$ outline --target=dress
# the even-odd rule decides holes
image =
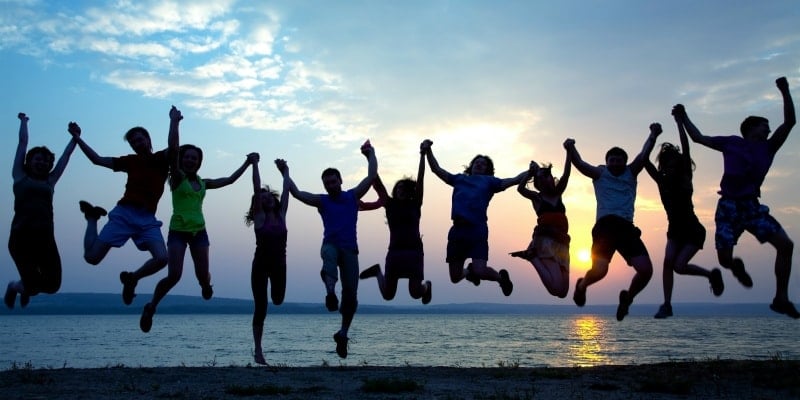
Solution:
[[[528,254],[527,258],[537,257],[543,259],[551,259],[557,262],[563,268],[568,270],[570,262],[569,248],[570,238],[568,234],[568,222],[565,211],[565,207],[560,197],[555,205],[543,200],[540,203],[539,208],[535,210],[538,216],[537,221],[537,225],[534,229],[532,236],[532,240],[528,248]]]

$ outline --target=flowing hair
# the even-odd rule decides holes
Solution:
[[[275,206],[270,210],[275,216],[279,216],[281,206],[280,202],[280,198],[277,191],[271,189],[268,185],[264,185],[259,191],[258,193],[254,193],[251,198],[251,202],[250,207],[244,217],[246,226],[251,226],[254,222],[254,217],[256,213],[256,207],[261,206],[260,199],[261,194],[265,193],[269,193],[273,197]]]

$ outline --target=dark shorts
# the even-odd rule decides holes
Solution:
[[[757,199],[736,200],[722,197],[718,201],[715,217],[716,228],[715,243],[717,249],[731,248],[737,243],[738,239],[745,230],[753,234],[760,243],[765,243],[773,234],[784,231],[779,222],[769,214],[769,208],[765,205],[760,204]]]
[[[451,226],[448,235],[446,262],[450,263],[454,263],[462,262],[469,258],[473,259],[488,260],[488,226],[484,224],[479,226],[466,224],[462,225],[460,224]]]
[[[615,251],[620,253],[629,265],[631,265],[631,259],[635,257],[648,255],[647,249],[641,239],[641,231],[630,222],[618,216],[612,215],[607,215],[598,220],[595,224],[592,230],[592,255],[593,259],[604,259],[610,261]]]
[[[692,245],[702,250],[706,236],[706,230],[695,215],[689,217],[678,221],[670,221],[668,226],[667,239],[680,244]]]
[[[210,245],[209,238],[205,229],[195,233],[170,230],[168,233],[167,247],[180,246],[189,246],[190,248],[209,247]]]
[[[390,249],[386,255],[385,264],[385,275],[387,280],[396,280],[401,278],[405,278],[411,280],[424,280],[424,255],[422,250],[394,250]]]

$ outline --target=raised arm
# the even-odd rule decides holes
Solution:
[[[177,158],[177,156],[180,144],[179,135],[179,126],[180,122],[183,118],[181,111],[179,110],[173,105],[169,111],[170,123],[168,137],[168,151],[170,155]]]
[[[713,145],[711,137],[703,135],[697,127],[693,123],[688,116],[687,112],[682,104],[676,104],[672,110],[672,114],[678,122],[679,120],[686,130],[686,132],[693,141],[702,145],[718,150],[721,150]]]
[[[566,155],[564,166],[564,170],[562,175],[558,182],[556,189],[556,193],[563,194],[566,189],[571,173],[571,157],[569,151],[565,151]]]
[[[378,200],[371,202],[367,202],[359,200],[359,211],[369,211],[378,209],[384,206],[388,200],[389,196],[383,183],[379,175],[375,177],[372,183],[372,187],[378,195]]]
[[[433,142],[427,139],[422,142],[421,146],[421,150],[425,153],[427,160],[429,166],[432,172],[443,181],[448,184],[451,184],[453,174],[441,168],[432,151],[432,146]]]
[[[238,180],[245,171],[254,161],[257,162],[258,158],[258,153],[249,153],[246,158],[242,165],[233,172],[230,176],[221,178],[211,179],[204,179],[206,185],[206,189],[215,189],[223,187],[231,184]]]
[[[538,192],[528,189],[527,186],[528,181],[535,175],[539,168],[539,164],[532,160],[531,160],[529,164],[529,168],[525,175],[524,179],[523,179],[518,183],[517,190],[519,194],[528,199],[533,200],[538,194]]]
[[[661,125],[658,123],[652,123],[649,127],[650,132],[647,139],[646,139],[642,149],[629,165],[629,167],[634,175],[638,175],[644,167],[646,161],[649,160],[650,155],[655,145],[656,139],[663,131]]]
[[[780,92],[783,98],[784,108],[784,122],[776,129],[768,141],[775,152],[783,145],[796,122],[796,116],[792,98],[790,92],[788,82],[784,76],[776,80],[776,85]]]
[[[365,195],[371,186],[377,174],[377,161],[374,150],[368,139],[361,147],[361,152],[364,154],[368,161],[368,174],[353,190],[355,196],[358,200]]]
[[[315,207],[321,207],[321,197],[318,195],[299,190],[291,178],[289,172],[288,163],[282,159],[276,159],[275,162],[278,169],[281,173],[284,181],[283,183],[284,191],[288,190],[291,194],[294,197],[303,203]]]
[[[426,157],[424,152],[421,147],[420,152],[420,159],[418,168],[416,190],[416,197],[421,205],[423,200],[424,187],[425,161],[425,157]]]
[[[261,193],[261,181],[258,163],[259,159],[257,156],[252,164],[252,173],[253,195],[251,215],[254,228],[259,229],[262,227],[265,221],[265,213],[260,199]]]
[[[290,180],[283,179],[282,191],[280,197],[280,208],[279,212],[284,221],[285,221],[288,211],[289,197],[290,191],[289,184]],[[288,176],[288,166],[285,161],[281,160],[282,161],[282,165],[279,164],[277,159],[276,161],[276,165],[281,173],[285,168]]]
[[[53,169],[49,175],[48,180],[53,187],[56,184],[64,172],[72,154],[76,146],[75,136],[80,136],[81,130],[78,124],[74,122],[70,122],[68,125],[68,132],[73,135]]]
[[[25,176],[24,165],[29,137],[28,130],[28,123],[29,117],[24,113],[18,113],[18,118],[20,121],[18,146],[16,150],[14,162],[12,168],[12,177],[14,181],[22,179]]]
[[[658,171],[654,164],[648,159],[645,162],[644,167],[645,169],[648,173],[651,178],[656,182],[658,182]]]
[[[564,142],[564,146],[568,153],[568,157],[579,172],[593,180],[599,178],[602,172],[602,169],[596,166],[590,165],[583,160],[575,146],[575,140],[570,138]]]
[[[692,165],[692,161],[691,156],[689,139],[684,126],[678,118],[675,118],[678,129],[681,151],[682,159],[684,164],[687,168],[687,171],[691,171]]]

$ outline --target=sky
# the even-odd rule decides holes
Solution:
[[[620,145],[633,157],[641,150],[651,122],[660,122],[665,130],[657,143],[679,141],[670,110],[675,103],[683,103],[694,122],[707,135],[738,135],[739,124],[748,114],[765,116],[773,129],[783,121],[782,102],[774,80],[785,75],[800,102],[800,5],[795,1],[481,1],[462,0],[358,1],[76,1],[0,0],[0,127],[0,161],[9,171],[0,181],[0,226],[9,227],[13,214],[11,170],[21,111],[29,114],[30,146],[46,145],[59,156],[69,140],[67,122],[79,122],[84,140],[103,157],[132,153],[122,134],[135,125],[149,129],[156,149],[166,147],[170,105],[183,111],[180,140],[205,149],[201,177],[228,177],[252,151],[260,152],[262,181],[280,189],[282,180],[271,160],[285,158],[299,189],[322,194],[321,171],[328,166],[341,169],[346,189],[355,186],[366,174],[366,162],[358,147],[368,138],[375,147],[381,176],[388,185],[417,173],[419,142],[429,138],[441,167],[456,174],[478,153],[492,157],[498,178],[515,177],[531,160],[553,163],[556,176],[563,172],[565,138],[574,138],[583,159],[601,165],[607,148]],[[572,237],[569,297],[560,300],[548,294],[531,265],[507,254],[527,247],[536,218],[530,203],[512,188],[495,195],[489,207],[489,265],[508,270],[515,285],[513,295],[505,298],[494,282],[451,284],[444,259],[452,189],[427,170],[421,228],[425,249],[425,277],[433,282],[433,304],[476,302],[570,304],[574,283],[589,267],[588,255],[596,205],[590,180],[574,170],[564,197]],[[111,251],[99,266],[88,265],[81,256],[85,221],[77,206],[82,198],[110,210],[123,193],[126,175],[92,165],[80,150],[76,150],[54,193],[56,236],[63,264],[62,292],[120,292],[119,271],[137,268],[147,257],[131,243]],[[252,191],[249,169],[236,184],[207,193],[204,208],[211,245],[211,271],[216,297],[251,298],[249,275],[256,239],[243,220]],[[322,227],[317,210],[292,199],[288,210],[287,302],[323,302],[324,290],[319,277]],[[677,276],[672,302],[769,302],[775,294],[774,249],[745,234],[736,248],[753,277],[755,287],[746,290],[725,270],[726,293],[715,299],[705,279]],[[796,127],[777,157],[762,188],[762,199],[792,238],[800,239],[800,211],[794,174],[800,162],[800,135]],[[639,177],[635,216],[654,264],[654,277],[635,302],[660,304],[666,218],[654,183],[644,171]],[[716,267],[713,217],[722,165],[720,153],[694,144],[696,212],[708,231],[705,246],[693,260],[702,267]],[[381,210],[361,213],[358,222],[361,268],[384,261],[389,238],[385,216]],[[587,304],[614,304],[634,273],[617,254],[605,279],[589,288]],[[359,297],[361,304],[415,305],[402,281],[391,304],[381,298],[374,280],[361,282]],[[200,295],[188,255],[182,280],[170,293]],[[19,278],[7,251],[0,253],[0,282]],[[150,293],[165,271],[139,282],[137,293]],[[156,217],[168,222],[172,208],[167,189]],[[799,301],[797,270],[790,282],[790,299]],[[0,242],[8,242],[7,229],[0,231]]]

